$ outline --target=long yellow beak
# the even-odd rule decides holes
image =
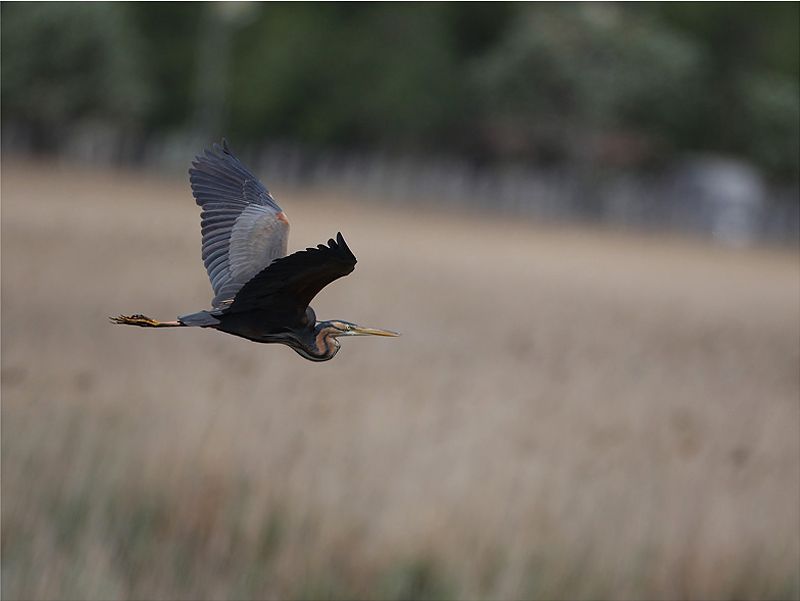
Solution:
[[[355,336],[362,335],[370,335],[390,337],[397,337],[401,335],[399,333],[387,330],[377,329],[358,326],[351,326],[351,330],[346,334]]]

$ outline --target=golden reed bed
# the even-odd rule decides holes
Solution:
[[[199,258],[198,213],[184,179],[3,161],[2,180],[2,590],[4,599],[129,598],[601,598],[642,599],[797,598],[800,594],[800,267],[796,251],[726,249],[694,241],[517,223],[339,198],[331,194],[272,189],[293,222],[289,250],[319,243],[341,229],[359,260],[355,273],[324,291],[314,304],[318,316],[379,324],[404,333],[398,340],[344,339],[342,352],[328,364],[309,364],[284,347],[254,344],[204,331],[150,331],[109,326],[106,316],[133,310],[165,318],[208,304],[211,290]]]

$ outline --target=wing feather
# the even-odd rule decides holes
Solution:
[[[280,220],[281,209],[263,185],[231,152],[224,141],[222,146],[216,144],[196,157],[189,172],[193,195],[201,210],[202,255],[215,295],[211,305],[218,307],[231,300],[245,283],[276,259],[286,254],[289,227],[283,215]]]
[[[228,311],[233,312],[242,312],[252,310],[268,310],[272,315],[288,320],[300,320],[312,299],[326,286],[335,280],[347,275],[353,271],[357,260],[347,245],[342,235],[338,232],[336,240],[330,239],[327,245],[321,244],[314,248],[309,248],[275,260],[244,285],[237,293]]]

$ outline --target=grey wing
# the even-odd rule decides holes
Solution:
[[[271,263],[275,259],[286,255],[289,225],[285,215],[267,190],[249,170],[231,153],[224,140],[222,146],[216,144],[195,159],[189,172],[193,196],[201,209],[202,255],[215,295],[211,305],[218,307],[231,300],[245,283]]]

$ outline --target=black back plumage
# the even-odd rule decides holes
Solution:
[[[271,316],[295,322],[301,321],[311,300],[326,286],[337,279],[346,276],[354,270],[357,261],[340,232],[335,239],[330,239],[326,245],[322,244],[275,260],[245,284],[239,291],[225,312],[238,313],[256,310],[268,312]]]

